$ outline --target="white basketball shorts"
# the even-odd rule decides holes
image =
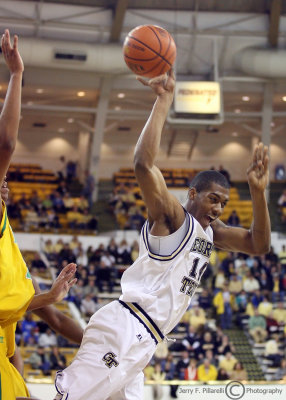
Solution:
[[[84,334],[81,346],[75,358],[69,367],[57,373],[55,384],[58,394],[54,400],[105,400],[109,399],[116,400],[141,400],[143,396],[143,370],[150,360],[156,349],[156,341],[152,337],[149,330],[139,321],[132,311],[118,301],[113,301],[102,308],[92,316]]]

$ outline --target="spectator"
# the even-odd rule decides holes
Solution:
[[[21,324],[22,336],[23,339],[25,343],[27,343],[33,329],[37,327],[37,323],[33,320],[33,316],[31,312],[27,312],[24,319]]]
[[[189,322],[190,326],[193,326],[196,332],[201,331],[206,322],[206,318],[204,310],[194,303],[194,307],[191,310],[190,314],[190,318]]]
[[[180,359],[176,365],[176,377],[180,380],[184,380],[185,373],[185,369],[188,368],[190,361],[189,355],[188,351],[183,351]]]
[[[95,284],[95,279],[92,278],[94,277],[89,277],[88,280],[88,284],[84,287],[82,291],[83,295],[83,296],[90,295],[93,300],[95,301],[96,298],[98,293],[98,290]]]
[[[64,156],[61,156],[59,160],[59,164],[60,164],[58,172],[59,181],[61,181],[65,179],[66,177],[66,160]]]
[[[162,341],[157,344],[156,350],[153,356],[156,362],[160,362],[168,356],[168,346],[166,342],[167,341]]]
[[[97,270],[97,278],[96,282],[99,290],[101,293],[103,290],[103,284],[105,284],[108,286],[110,294],[111,292],[112,294],[114,283],[112,273],[112,268],[108,266],[103,262],[105,261],[100,261],[99,266]]]
[[[221,343],[218,347],[217,351],[219,355],[223,355],[227,353],[228,352],[234,353],[235,351],[235,347],[231,341],[229,341],[229,339],[227,335],[223,334],[222,338],[222,342]]]
[[[237,214],[236,210],[233,210],[230,215],[227,221],[227,225],[237,227],[241,226],[240,221],[240,219],[238,215]]]
[[[65,210],[65,212],[68,212],[72,210],[75,205],[74,200],[69,192],[66,192],[63,197],[63,201]]]
[[[131,257],[133,263],[138,257],[139,255],[139,245],[137,241],[134,241],[131,247]]]
[[[219,365],[220,368],[224,368],[229,375],[232,370],[233,372],[234,367],[237,362],[237,360],[229,350],[220,360]]]
[[[156,382],[159,382],[164,381],[165,377],[165,372],[162,371],[160,363],[155,363],[154,368],[154,370],[151,376],[151,379]],[[155,384],[152,386],[153,392],[153,398],[154,400],[158,400],[162,398],[163,394],[162,387],[159,385],[161,384]]]
[[[84,185],[82,193],[83,196],[87,199],[88,203],[89,210],[90,212],[92,207],[93,201],[93,194],[95,187],[95,180],[93,175],[87,170],[85,172],[85,178]]]
[[[203,288],[198,300],[199,304],[200,307],[207,312],[208,316],[210,316],[209,314],[211,313],[212,305],[212,297],[209,290],[205,288]]]
[[[65,367],[66,369],[66,360],[65,356],[61,353],[60,354],[58,346],[52,346],[50,357],[50,365],[52,370],[63,370]]]
[[[64,243],[63,247],[60,251],[57,257],[58,260],[61,264],[64,260],[68,263],[74,263],[76,262],[76,258],[73,253],[68,243]]]
[[[81,249],[76,257],[76,261],[77,265],[82,265],[86,267],[88,264],[88,258],[86,252],[82,249]]]
[[[198,380],[198,372],[197,363],[196,359],[192,358],[191,358],[188,366],[185,370],[184,377],[185,380],[194,381]]]
[[[35,253],[34,256],[34,258],[31,263],[31,268],[35,268],[39,271],[42,272],[46,270],[47,268],[45,264],[41,258],[39,253]]]
[[[57,346],[57,338],[50,328],[47,328],[45,332],[41,334],[40,334],[38,343],[40,347],[48,347]]]
[[[232,310],[231,303],[233,300],[232,296],[229,291],[228,289],[228,285],[226,283],[223,288],[223,291],[218,292],[214,298],[214,306],[216,307],[218,316],[220,317],[220,320],[222,329],[230,329],[232,324]]]
[[[254,314],[254,315],[249,318],[248,323],[249,332],[250,334],[253,338],[256,343],[260,343],[264,342],[267,336],[266,325],[266,321],[264,317],[265,316],[260,315],[258,309],[255,309]]]
[[[246,278],[243,283],[243,288],[248,294],[252,293],[260,288],[259,283],[253,276],[249,270],[247,274],[246,273]]]
[[[116,243],[114,238],[112,238],[109,243],[107,247],[107,250],[108,254],[112,255],[115,259],[116,261],[118,254],[117,249],[118,247]]]
[[[82,215],[81,214],[78,209],[78,207],[74,206],[72,210],[67,212],[67,219],[69,228],[74,229],[76,229],[80,220]]]
[[[247,296],[245,291],[243,290],[238,294],[235,299],[237,307],[239,312],[244,313],[246,311],[247,301]]]
[[[229,376],[225,369],[223,368],[219,368],[217,378],[218,381],[222,381],[229,380]]]
[[[42,370],[44,375],[50,375],[50,364],[48,356],[45,351],[44,347],[39,345],[37,349],[32,353],[28,360],[28,361],[31,365],[32,369],[38,369]]]
[[[205,358],[207,350],[212,350],[215,354],[217,349],[216,347],[216,343],[213,339],[212,333],[208,331],[206,331],[203,336],[203,338],[201,342],[200,350],[200,354]]]
[[[285,326],[286,324],[286,310],[285,310],[283,302],[279,302],[277,305],[277,307],[273,312],[273,318],[277,321],[280,326]]]
[[[248,374],[246,370],[244,368],[242,363],[240,362],[236,362],[232,371],[230,371],[229,375],[230,379],[239,381],[243,381],[248,380]]]
[[[235,272],[231,275],[230,279],[229,288],[229,292],[234,295],[235,295],[239,294],[242,290],[243,289],[242,280],[238,276],[236,272]]]
[[[210,364],[209,360],[205,358],[203,362],[203,364],[198,367],[198,380],[206,382],[216,380],[217,378],[218,372],[215,366],[211,364]]]
[[[284,379],[285,381],[286,377],[286,359],[284,358],[282,359],[281,359],[280,363],[280,367],[277,371],[274,379],[276,380],[280,380]]]
[[[273,304],[269,302],[268,296],[264,296],[262,302],[261,301],[258,307],[258,310],[259,314],[265,316],[263,317],[267,317],[269,315],[273,308]]]
[[[55,249],[51,240],[49,239],[47,240],[46,241],[43,250],[44,253],[49,261],[55,261],[56,256]]]
[[[197,355],[198,352],[201,345],[199,338],[193,326],[190,325],[188,331],[188,335],[183,339],[182,344],[189,353],[193,356]]]
[[[172,353],[168,353],[166,359],[162,360],[161,363],[161,370],[166,373],[165,378],[167,380],[173,380],[175,375],[175,365],[173,361],[173,357]]]
[[[96,304],[94,300],[93,299],[91,294],[87,294],[83,299],[81,302],[81,306],[80,307],[81,311],[85,316],[86,317],[90,318],[95,312],[96,310]]]
[[[218,272],[215,277],[214,282],[214,287],[216,293],[219,289],[222,289],[224,284],[226,281],[224,270],[221,268],[219,268]]]
[[[282,352],[280,352],[279,347],[279,336],[280,335],[276,334],[272,338],[267,341],[265,345],[265,352],[264,354],[267,359],[272,361],[273,363],[273,367],[279,367],[280,364],[283,357]]]
[[[119,245],[117,249],[117,253],[118,255],[117,260],[116,260],[118,264],[130,265],[132,263],[131,256],[131,249],[126,240],[122,240]]]

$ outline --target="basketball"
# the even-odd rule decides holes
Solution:
[[[125,39],[123,46],[123,52],[125,61],[130,70],[137,75],[149,78],[155,77],[165,73],[171,68],[176,58],[176,46],[174,40],[167,30],[155,25],[143,25],[135,28],[129,32]]]

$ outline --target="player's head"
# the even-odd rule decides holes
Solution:
[[[214,183],[224,188],[229,189],[230,185],[225,176],[219,172],[214,170],[209,170],[205,171],[202,171],[197,174],[193,179],[190,184],[189,188],[195,188],[197,192],[208,191],[211,187],[212,183]]]
[[[224,206],[225,206],[229,198],[229,184],[224,175],[217,171],[210,170],[201,172],[194,177],[190,184],[187,208],[190,213],[198,220],[204,229],[205,229],[217,218],[222,214]]]

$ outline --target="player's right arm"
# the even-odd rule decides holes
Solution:
[[[159,169],[154,163],[159,150],[163,127],[170,107],[172,103],[174,94],[175,80],[172,69],[168,75],[162,75],[152,79],[148,82],[139,77],[137,78],[143,85],[151,87],[157,96],[156,100],[149,118],[146,123],[139,138],[135,148],[134,160],[135,174],[143,196],[148,212],[148,218],[150,223],[152,235],[165,236],[177,230],[182,224],[185,218],[183,209],[177,199],[168,190],[164,179]]]
[[[2,36],[1,43],[2,52],[7,66],[10,72],[10,79],[4,103],[0,117],[0,181],[2,185],[5,176],[13,153],[16,145],[20,118],[21,102],[21,94],[22,78],[24,67],[21,57],[18,50],[18,37],[14,35],[13,46],[11,45],[9,32],[7,28]],[[0,215],[2,219],[2,209],[0,206]]]

